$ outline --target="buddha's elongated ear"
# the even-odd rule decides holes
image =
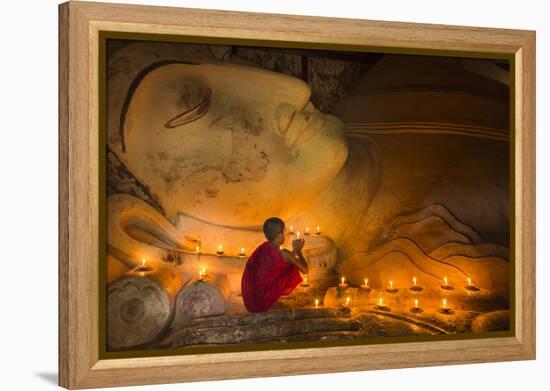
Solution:
[[[212,92],[210,88],[207,88],[204,96],[202,100],[196,105],[190,109],[183,112],[172,118],[166,122],[165,127],[168,128],[174,128],[194,121],[200,118],[206,114],[210,106],[211,100],[211,94]]]

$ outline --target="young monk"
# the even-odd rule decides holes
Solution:
[[[263,231],[267,241],[262,244],[252,253],[247,262],[241,281],[241,289],[243,301],[248,311],[253,312],[260,312],[267,311],[281,296],[290,294],[302,280],[300,272],[307,274],[309,270],[308,265],[302,254],[302,249],[304,245],[304,239],[297,239],[292,241],[293,252],[286,249],[281,250],[280,246],[285,242],[285,223],[279,218],[273,217],[264,221]]]

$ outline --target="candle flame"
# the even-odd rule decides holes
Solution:
[[[368,286],[368,278],[365,278],[364,281],[364,285],[367,286]]]
[[[443,278],[444,282],[444,286],[448,286],[448,280],[446,276]]]
[[[306,227],[305,230],[306,234],[309,234],[309,227]]]
[[[393,281],[391,280],[389,281],[390,289],[393,289]]]
[[[307,283],[308,279],[308,277],[306,274],[304,277],[304,283]]]
[[[300,237],[300,233],[298,230],[297,235],[298,240]]]
[[[241,255],[244,255],[245,253],[245,249],[243,248],[242,247],[240,251]]]
[[[447,309],[448,308],[447,305],[447,299],[444,298],[443,300],[442,307],[443,309]]]
[[[471,278],[468,277],[467,279],[468,281],[468,285],[471,286],[473,285],[472,282]]]
[[[341,277],[341,285],[344,285],[345,283],[345,277]]]
[[[196,253],[199,253],[200,251],[200,246],[196,246]]]
[[[223,247],[222,244],[219,244],[218,249],[220,252],[223,251]]]
[[[415,276],[413,278],[413,286],[416,286],[417,284],[417,280]]]
[[[414,300],[414,308],[419,308],[419,301],[416,297]]]
[[[378,305],[382,307],[384,304],[383,299],[384,298],[380,297],[379,296]]]
[[[315,308],[318,308],[319,306],[319,299],[315,299]]]
[[[293,225],[290,225],[290,233],[293,233]]]
[[[146,263],[146,259],[144,257],[142,260],[142,267],[145,267]]]
[[[348,296],[346,298],[346,306],[349,306],[351,298]]]
[[[317,226],[317,233],[320,233],[320,226]]]

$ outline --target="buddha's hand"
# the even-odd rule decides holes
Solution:
[[[301,253],[302,248],[304,247],[305,241],[304,239],[296,239],[292,241],[292,246],[295,253]]]

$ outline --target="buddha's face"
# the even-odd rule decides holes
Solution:
[[[238,227],[258,227],[267,217],[276,216],[287,220],[304,208],[327,187],[341,169],[347,157],[348,150],[342,123],[335,117],[321,113],[309,102],[310,90],[306,83],[295,78],[260,69],[224,64],[190,64],[179,63],[160,66],[150,72],[140,81],[130,99],[123,125],[125,151],[120,157],[139,180],[144,182],[158,199],[169,216],[174,219],[179,212],[218,225]]]

